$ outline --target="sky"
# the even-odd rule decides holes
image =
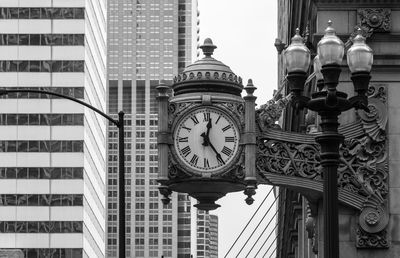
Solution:
[[[211,38],[218,48],[214,52],[213,57],[229,66],[235,74],[242,77],[245,86],[248,79],[252,79],[257,89],[254,93],[257,97],[257,105],[265,104],[272,96],[273,90],[277,88],[277,52],[274,46],[275,39],[277,35],[277,0],[250,0],[246,1],[232,0],[198,0],[200,15],[200,40],[202,44],[205,38]],[[270,186],[262,185],[257,191],[253,205],[247,205],[244,200],[246,196],[241,192],[229,194],[218,202],[222,207],[210,213],[219,215],[219,257],[223,258],[237,237],[269,191]],[[248,228],[227,257],[235,257],[251,233],[274,200],[272,193],[259,211]],[[263,221],[252,239],[257,239],[263,229],[271,219],[269,214]],[[245,257],[253,244],[250,240],[238,257]],[[253,250],[257,250],[261,247],[263,240],[268,236],[269,232],[265,232]],[[265,248],[269,246],[269,240],[260,253],[266,252]],[[273,230],[272,222],[267,231]],[[253,258],[255,253],[248,256]]]

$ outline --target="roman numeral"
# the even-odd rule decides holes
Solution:
[[[224,132],[231,128],[231,125],[228,125],[223,128],[222,129],[223,133]]]
[[[182,128],[187,130],[189,133],[191,130],[191,128],[190,128],[183,126]]]
[[[193,122],[195,125],[199,123],[199,122],[196,116],[194,115],[190,117]]]
[[[191,153],[191,150],[189,146],[187,146],[181,150],[182,154],[186,157],[187,156]]]
[[[234,137],[225,137],[225,142],[234,142]]]
[[[203,114],[204,118],[203,121],[208,122],[210,119],[210,112],[204,112]]]
[[[204,168],[209,168],[210,167],[209,162],[207,158],[204,158]]]
[[[219,116],[216,121],[215,123],[216,125],[219,121],[221,117],[222,116]]]
[[[194,154],[190,161],[191,164],[193,165],[197,165],[199,157],[195,154]]]
[[[221,152],[226,155],[229,156],[231,155],[233,150],[225,146],[224,146]]]
[[[188,142],[188,137],[180,137],[178,141],[181,142]]]

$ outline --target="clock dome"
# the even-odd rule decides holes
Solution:
[[[200,46],[205,56],[201,59],[186,67],[181,73],[174,77],[172,88],[174,90],[174,94],[177,95],[188,93],[203,92],[211,92],[226,93],[241,96],[243,86],[241,77],[237,76],[233,72],[228,66],[212,57],[215,48],[218,48],[213,43],[211,39],[207,38],[202,46]]]

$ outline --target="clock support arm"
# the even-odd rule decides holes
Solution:
[[[161,81],[157,89],[159,93],[157,97],[159,107],[158,112],[158,136],[157,140],[158,152],[158,166],[159,170],[158,177],[157,181],[162,185],[159,187],[160,193],[165,197],[161,200],[164,204],[168,204],[170,201],[169,195],[173,192],[164,184],[169,181],[168,174],[168,161],[169,143],[170,133],[168,127],[168,110],[169,100],[168,91],[170,87]]]
[[[256,193],[255,190],[257,187],[257,182],[255,165],[256,149],[256,134],[255,111],[255,102],[256,98],[253,94],[256,88],[250,78],[245,88],[247,95],[243,97],[245,101],[245,125],[243,139],[242,144],[246,145],[245,146],[245,172],[246,174],[245,181],[247,185],[244,193],[248,196],[245,200],[247,204],[252,204],[255,200],[251,197]]]

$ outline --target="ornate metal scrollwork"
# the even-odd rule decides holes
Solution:
[[[388,194],[388,166],[386,129],[387,119],[386,96],[386,86],[382,84],[372,84],[368,89],[369,102],[368,107],[371,112],[358,111],[359,120],[351,124],[344,125],[339,129],[345,137],[345,142],[340,146],[341,161],[338,171],[338,177],[339,197],[340,201],[355,208],[360,211],[357,233],[357,248],[388,248],[385,229],[389,221],[387,204]],[[257,147],[256,167],[258,171],[258,176],[267,183],[293,188],[306,195],[311,191],[321,193],[322,191],[321,171],[319,163],[319,146],[315,143],[313,135],[284,132],[276,129],[274,125],[279,113],[274,111],[280,106],[271,100],[256,113],[260,131],[257,141]],[[267,114],[271,109],[271,115]]]

